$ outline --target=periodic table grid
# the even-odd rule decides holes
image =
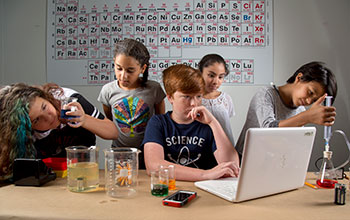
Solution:
[[[48,51],[51,55],[48,59],[48,66],[53,62],[57,66],[60,62],[70,64],[75,62],[84,63],[85,73],[80,79],[87,84],[104,84],[114,79],[113,46],[116,42],[126,38],[133,38],[145,44],[151,55],[149,72],[151,80],[161,81],[161,74],[164,69],[176,63],[184,63],[196,68],[203,53],[190,55],[191,50],[196,51],[202,48],[209,50],[213,48],[226,51],[234,49],[239,50],[272,50],[270,39],[271,31],[269,26],[271,17],[266,11],[268,1],[256,0],[245,1],[217,0],[196,0],[187,2],[182,5],[175,1],[171,4],[162,3],[156,4],[151,3],[126,4],[122,5],[120,1],[108,1],[103,4],[98,4],[98,1],[91,1],[95,4],[85,0],[53,0],[48,8],[52,23],[48,23],[52,32],[48,36],[52,43]],[[229,66],[230,73],[225,79],[225,84],[229,85],[240,84],[254,84],[257,62],[255,57],[248,57],[242,58],[238,56],[230,57],[224,56]]]

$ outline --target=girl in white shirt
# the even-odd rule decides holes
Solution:
[[[225,77],[229,74],[229,70],[225,61],[220,55],[216,54],[208,54],[201,59],[199,63],[199,69],[205,81],[205,92],[202,101],[202,105],[206,107],[215,117],[219,122],[233,145],[234,145],[234,139],[230,122],[230,118],[235,115],[234,108],[231,97],[224,92],[218,91],[219,88],[223,82]]]

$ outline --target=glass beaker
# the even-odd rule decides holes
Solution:
[[[173,165],[167,165],[169,166],[164,165],[160,165],[159,168],[159,172],[161,172],[163,170],[168,170],[168,175],[169,179],[168,188],[170,190],[175,190],[176,188],[175,170],[175,166]]]
[[[168,187],[169,181],[168,170],[164,169],[163,170],[155,171],[151,171],[151,194],[155,196],[167,196],[168,194]]]
[[[72,146],[66,148],[67,154],[67,186],[70,191],[75,192],[85,192],[93,190],[99,187],[99,173],[98,158],[98,154],[99,148],[95,146],[88,147],[84,146]]]
[[[138,155],[140,151],[136,148],[118,148],[113,148],[104,150],[105,156],[105,189],[108,196],[115,197],[127,197],[136,194],[137,181],[138,173]]]

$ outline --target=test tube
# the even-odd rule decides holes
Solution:
[[[332,131],[331,130],[331,126],[324,126],[324,138],[326,142],[326,145],[330,144],[329,143],[329,139],[330,141]],[[326,96],[325,99],[325,106],[326,106],[330,107],[331,105],[332,96]]]

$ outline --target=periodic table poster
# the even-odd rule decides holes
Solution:
[[[273,29],[272,0],[48,0],[47,33],[47,80],[62,85],[102,85],[114,80],[113,45],[120,40],[127,38],[133,38],[143,43],[148,49],[151,55],[149,70],[149,79],[161,82],[163,69],[175,64],[182,63],[197,68],[199,60],[206,54],[217,53],[224,57],[229,67],[230,73],[225,79],[224,84],[229,86],[240,85],[256,85],[269,84],[273,79]]]

